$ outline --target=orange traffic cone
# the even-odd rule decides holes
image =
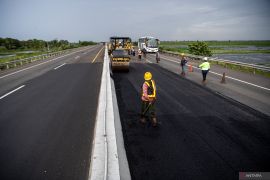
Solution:
[[[189,65],[189,72],[193,72],[193,68],[192,65]]]

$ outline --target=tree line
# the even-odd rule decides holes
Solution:
[[[72,42],[72,43],[66,40],[59,40],[55,39],[50,41],[38,40],[39,39],[20,40],[12,38],[1,38],[0,36],[0,51],[19,50],[30,50],[49,51],[62,50],[67,49],[96,44],[95,42],[91,41],[80,41],[77,43]]]

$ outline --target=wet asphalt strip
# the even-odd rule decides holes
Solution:
[[[176,75],[154,64],[147,64],[131,63],[130,69],[130,73],[114,73],[113,77],[115,84],[120,116],[122,125],[125,146],[131,174],[133,180],[170,179],[238,179],[238,175],[239,171],[269,171],[270,153],[270,117],[265,115],[246,106],[229,99],[221,96],[208,89]],[[157,117],[160,123],[159,128],[153,128],[150,123],[143,125],[139,123],[141,86],[143,82],[143,74],[147,71],[151,71],[156,82],[157,86],[157,102],[156,107],[157,113]]]

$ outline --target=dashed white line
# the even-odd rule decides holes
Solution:
[[[45,64],[58,59],[61,58],[71,55],[75,53],[80,52],[86,49],[86,48],[79,51],[76,51],[69,54],[64,55],[50,60],[45,62],[39,63],[41,64],[34,65],[30,67],[23,69],[22,69],[18,71],[12,72],[14,73],[7,74],[3,76],[0,77],[0,79],[13,75],[26,70],[31,69],[38,66]],[[92,47],[91,48],[92,50]]]
[[[26,86],[24,85],[21,86],[11,91],[0,97],[0,100],[13,93],[16,91],[17,91],[22,88]]]
[[[152,64],[152,62],[147,59],[146,60],[146,61]]]
[[[55,70],[65,65],[67,63],[64,63],[54,68],[54,70]]]

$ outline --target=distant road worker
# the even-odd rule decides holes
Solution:
[[[204,62],[203,63],[199,65],[199,69],[200,67],[202,71],[203,81],[201,82],[205,83],[206,82],[206,78],[208,71],[209,73],[210,67],[210,62],[209,64],[208,59],[209,58],[205,57],[203,59]]]
[[[160,59],[160,57],[159,52],[156,52],[156,62],[159,63]]]
[[[184,53],[181,53],[180,55],[181,59],[180,64],[182,70],[181,75],[185,76],[186,72],[185,74],[186,68],[187,60]]]
[[[132,48],[132,55],[135,56],[135,51],[133,47]]]
[[[142,52],[139,48],[138,50],[138,58],[141,59],[142,57]]]
[[[152,123],[152,124],[155,128],[157,126],[157,122],[155,110],[156,94],[156,87],[155,82],[156,81],[152,80],[152,75],[150,72],[146,72],[144,75],[145,82],[143,83],[142,90],[142,94],[141,101],[142,99],[141,116],[141,123],[146,123],[147,114],[151,115],[150,116],[150,119]]]
[[[142,51],[144,59],[146,59],[147,52],[144,50]]]

